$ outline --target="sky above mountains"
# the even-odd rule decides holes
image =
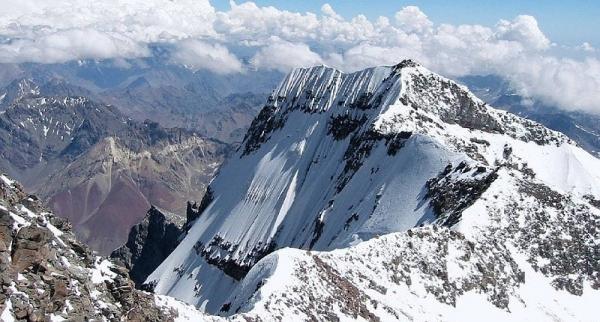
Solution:
[[[437,23],[460,24],[476,24],[492,26],[499,20],[523,14],[531,15],[536,17],[541,28],[553,41],[574,46],[587,42],[596,47],[600,47],[600,34],[596,31],[600,30],[600,4],[595,0],[549,1],[533,1],[511,0],[498,1],[488,0],[455,0],[451,2],[434,0],[407,1],[403,0],[360,0],[356,1],[340,0],[311,0],[305,1],[257,0],[253,2],[261,6],[272,6],[282,9],[298,12],[319,12],[322,5],[328,2],[342,16],[347,19],[362,14],[371,19],[375,19],[381,16],[388,16],[404,7],[413,5],[419,7],[433,21]],[[224,11],[230,9],[229,0],[213,0],[212,4],[219,10]]]
[[[112,60],[127,67],[127,60],[151,56],[155,46],[164,47],[169,54],[168,62],[222,74],[243,72],[249,68],[287,71],[291,68],[325,64],[347,71],[352,71],[375,65],[393,64],[405,58],[413,58],[434,71],[451,77],[494,74],[504,77],[522,94],[562,108],[600,112],[600,62],[594,25],[598,23],[594,16],[600,5],[581,0],[565,5],[548,2],[542,5],[509,1],[499,5],[489,1],[478,2],[454,1],[451,5],[436,1],[425,1],[411,5],[402,1],[330,1],[282,1],[234,2],[198,0],[136,0],[128,1],[54,0],[8,0],[0,15],[0,63],[61,63],[81,59]]]

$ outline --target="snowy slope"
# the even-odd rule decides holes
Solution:
[[[245,302],[257,290],[243,286],[256,279],[254,266],[260,259],[277,249],[287,247],[324,251],[346,248],[375,238],[432,222],[462,231],[464,213],[477,205],[486,191],[503,178],[522,174],[524,182],[535,181],[537,185],[576,200],[589,209],[600,195],[600,161],[578,147],[563,135],[549,130],[538,124],[492,108],[470,94],[466,88],[433,73],[411,61],[404,61],[394,67],[377,67],[347,75],[325,66],[294,70],[277,88],[250,128],[240,149],[221,169],[203,203],[205,208],[180,245],[146,281],[157,293],[170,295],[213,313],[232,314],[236,309],[251,311],[252,305]],[[297,268],[288,266],[306,261],[306,253],[287,251],[266,258],[261,264],[269,276],[281,270],[297,275]],[[466,232],[470,233],[486,224],[473,220]],[[508,196],[510,186],[500,186],[499,194]],[[545,200],[543,194],[530,193],[534,199]],[[473,242],[483,241],[483,236],[473,236]],[[502,214],[510,205],[505,205],[497,211]]]
[[[548,226],[534,220],[532,226],[543,224],[547,236],[532,235],[525,245],[525,236],[512,236],[499,229],[513,232],[531,227],[518,224],[513,226],[504,221],[502,225],[479,226],[478,232],[489,234],[487,238],[468,236],[452,230],[445,227],[430,226],[413,229],[409,232],[389,234],[349,248],[326,252],[309,252],[291,249],[280,250],[266,257],[253,268],[231,298],[229,312],[258,317],[275,317],[285,320],[330,320],[334,318],[345,320],[357,320],[479,321],[483,315],[489,321],[593,321],[597,318],[592,308],[600,299],[597,278],[578,271],[549,272],[543,266],[566,267],[579,255],[590,255],[571,249],[559,249],[557,254],[538,254],[527,246],[548,246],[547,242],[555,238],[561,238],[561,230],[547,229],[554,225],[565,228],[558,220],[553,220]],[[488,205],[499,188],[505,191],[507,187],[490,187],[483,198],[491,198],[470,209],[469,216],[477,217],[483,213],[475,211],[478,206]],[[581,294],[575,289],[561,290],[559,285],[573,276],[583,278],[567,286],[581,285]],[[587,218],[586,224],[594,224],[597,237],[599,210],[591,210],[596,219],[595,224]],[[585,231],[571,226],[567,234]],[[527,212],[520,212],[515,219],[525,219]],[[590,240],[584,240],[576,245],[584,247]],[[468,218],[475,221],[482,218]]]
[[[479,321],[483,315],[489,321],[595,321],[597,317],[593,308],[600,298],[599,260],[600,209],[583,199],[552,191],[538,181],[517,170],[503,168],[494,173],[498,176],[481,196],[463,211],[460,223],[451,228],[436,225],[414,228],[406,232],[388,234],[347,248],[324,252],[312,252],[290,249],[279,250],[266,257],[255,265],[229,299],[228,312],[244,316],[310,320],[329,320],[333,318],[353,320]],[[476,167],[463,172],[463,168],[446,174],[444,185],[452,185],[473,177]]]

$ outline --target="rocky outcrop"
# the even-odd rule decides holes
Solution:
[[[210,204],[214,200],[213,191],[210,186],[208,186],[204,195],[200,203],[187,201],[186,216],[186,222],[184,226],[184,231],[188,231],[191,226],[195,221],[195,220],[199,218],[202,213]]]
[[[497,177],[497,169],[491,169],[482,165],[468,164],[465,160],[457,165],[450,164],[435,178],[430,179],[426,184],[427,192],[427,196],[430,200],[430,204],[440,221],[445,225],[452,226],[459,222],[462,211],[470,206],[481,196]]]
[[[270,134],[283,126],[285,122],[285,115],[281,116],[277,115],[278,110],[275,105],[265,105],[261,110],[257,116],[252,122],[244,138],[245,145],[244,146],[243,155],[247,155],[256,150],[261,146],[261,144],[268,140]],[[277,99],[273,98],[270,98],[270,102]]]
[[[126,244],[120,247],[111,253],[111,258],[126,267],[129,271],[130,277],[135,283],[137,287],[140,287],[147,277],[177,246],[182,233],[183,219],[178,216],[152,206],[142,221],[138,224],[132,227]]]
[[[60,320],[79,321],[101,320],[120,321],[172,321],[178,314],[171,308],[164,305],[158,305],[154,295],[136,290],[126,268],[116,265],[104,258],[97,256],[77,240],[68,222],[44,211],[42,205],[36,198],[25,193],[21,185],[1,175],[0,187],[0,310],[3,320],[12,318],[21,321],[56,321]]]
[[[21,272],[28,268],[31,268],[35,270],[43,269],[50,252],[49,242],[52,235],[48,228],[44,227],[30,226],[21,228],[13,240],[11,257],[12,263],[17,272]]]

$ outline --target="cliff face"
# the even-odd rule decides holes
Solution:
[[[111,253],[111,258],[126,267],[129,271],[130,277],[135,283],[137,287],[140,287],[147,277],[177,246],[183,230],[183,218],[152,206],[148,211],[146,215],[141,222],[131,228],[126,244],[120,247]]]

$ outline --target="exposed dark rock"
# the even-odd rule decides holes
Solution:
[[[375,104],[370,102],[373,97],[373,93],[367,92],[359,95],[357,99],[352,102],[348,107],[352,109],[367,110],[378,106],[378,104]]]
[[[244,138],[244,146],[243,155],[249,154],[258,149],[261,145],[263,143],[267,141],[271,133],[284,126],[285,122],[285,116],[282,117],[275,106],[266,104],[260,112],[252,122]]]
[[[408,100],[410,104],[416,108],[431,108],[424,100],[429,95],[434,94],[439,99],[448,104],[451,108],[443,108],[435,111],[443,121],[452,124],[457,124],[463,127],[473,129],[477,129],[488,132],[499,133],[504,133],[503,127],[487,110],[485,104],[475,101],[471,95],[465,90],[455,83],[440,81],[434,75],[422,75],[420,74],[413,77],[412,90],[414,91]],[[452,95],[444,95],[448,91]]]
[[[585,195],[584,198],[593,206],[599,209],[600,209],[600,200],[591,195]]]
[[[359,119],[352,118],[349,114],[345,114],[343,115],[339,115],[332,117],[328,123],[328,135],[332,135],[335,140],[342,140],[352,133],[362,125],[366,122],[366,116],[363,115],[363,117]]]
[[[332,289],[332,294],[335,294],[335,303],[341,307],[342,311],[357,319],[359,316],[367,321],[374,322],[380,321],[380,318],[370,311],[365,304],[365,300],[368,296],[349,281],[341,276],[337,271],[318,257],[313,255],[313,259],[316,265],[317,270],[322,277]]]
[[[410,240],[406,242],[408,248],[403,248],[400,254],[384,265],[387,270],[393,272],[392,279],[395,283],[413,284],[410,276],[424,274],[439,282],[430,284],[426,281],[425,289],[440,302],[455,306],[459,296],[471,291],[483,292],[488,293],[488,300],[500,309],[508,310],[510,292],[524,282],[524,276],[517,264],[511,257],[506,245],[490,243],[479,243],[475,244],[468,240],[461,234],[445,228],[439,228],[434,226],[421,229],[410,230]],[[446,260],[450,255],[448,249],[450,244],[464,254],[458,259],[461,263],[475,267],[479,274],[467,274],[461,277],[462,281],[458,282],[456,278],[450,279]],[[418,254],[428,248],[419,249],[424,245],[430,244],[435,250],[433,256]],[[432,253],[429,248],[428,253]],[[440,257],[445,259],[440,261]]]
[[[372,149],[376,143],[384,138],[381,134],[375,131],[369,130],[363,133],[355,133],[351,139],[347,149],[344,154],[345,165],[344,168],[343,173],[338,176],[336,188],[339,193],[342,190],[362,165],[364,161],[370,154]]]
[[[135,283],[136,287],[140,287],[143,283],[148,275],[174,250],[179,243],[179,238],[182,233],[183,220],[172,214],[167,214],[153,206],[141,222],[133,227],[130,232],[127,243],[112,252],[111,257],[116,261],[129,269],[129,274],[131,278]]]
[[[212,187],[208,186],[204,195],[199,205],[194,202],[193,204],[190,202],[187,203],[186,214],[186,223],[184,228],[187,232],[191,226],[196,219],[199,218],[204,211],[210,204],[214,198]]]
[[[224,240],[221,236],[216,235],[207,245],[199,241],[194,245],[194,249],[198,255],[202,256],[208,263],[221,269],[224,273],[237,280],[241,280],[258,261],[277,249],[277,245],[272,241],[264,245],[260,243],[249,251],[244,258],[236,258],[232,256],[238,248],[238,245],[233,245],[229,242]],[[223,253],[229,254],[231,256],[222,256]]]
[[[220,310],[220,312],[228,312],[230,310],[231,304],[232,303],[227,303],[223,304]]]
[[[409,67],[416,67],[420,65],[412,59],[406,59],[394,66],[395,70],[397,70]]]
[[[533,267],[553,279],[554,287],[565,290],[575,295],[582,295],[586,280],[593,289],[600,289],[600,245],[593,240],[600,235],[600,218],[592,212],[589,206],[575,203],[571,198],[547,187],[535,184],[531,182],[521,181],[519,187],[519,191],[524,194],[535,198],[535,203],[530,205],[515,203],[507,208],[512,210],[507,213],[509,225],[508,233],[518,236],[517,243],[520,247],[530,253],[529,260]],[[517,220],[516,215],[520,212],[527,212],[524,220]],[[553,214],[544,209],[551,209]],[[524,223],[520,227],[519,222]]]
[[[309,247],[309,248],[313,249],[312,248],[319,239],[323,231],[325,224],[320,218],[317,218],[314,223],[313,233],[313,237],[310,242]]]
[[[519,192],[525,193],[536,198],[540,202],[546,206],[549,206],[558,209],[562,209],[567,201],[568,199],[563,195],[555,191],[548,187],[548,186],[531,182],[522,182],[519,188]]]
[[[186,225],[184,225],[184,228],[187,228],[188,224],[192,222],[200,216],[199,207],[198,203],[194,201],[195,202],[188,201],[186,204]],[[206,193],[203,199],[206,198]]]
[[[444,225],[451,226],[455,224],[460,220],[462,211],[473,204],[487,189],[497,177],[497,169],[489,169],[484,166],[473,166],[464,161],[454,167],[450,164],[435,178],[429,180],[426,185],[427,191],[426,198],[430,198],[430,204],[438,217]]]
[[[358,221],[359,217],[357,213],[354,213],[345,221],[344,228],[346,230],[348,229],[353,221]]]
[[[356,132],[352,137],[344,154],[344,159],[345,163],[343,172],[338,176],[336,188],[338,192],[340,192],[362,165],[365,159],[369,157],[372,149],[381,142],[384,142],[387,146],[387,151],[388,155],[395,155],[403,146],[406,141],[412,136],[412,132],[408,132],[402,131],[398,133],[388,134],[382,134],[377,131],[371,129],[364,132]]]
[[[486,146],[490,146],[490,143],[487,141],[482,139],[474,138],[470,138],[470,141],[474,143],[480,144]]]
[[[405,142],[412,136],[412,132],[400,131],[399,133],[391,135],[387,135],[385,138],[386,140],[386,144],[388,148],[387,151],[388,155],[392,155],[390,156],[396,155],[397,152],[403,147]]]

